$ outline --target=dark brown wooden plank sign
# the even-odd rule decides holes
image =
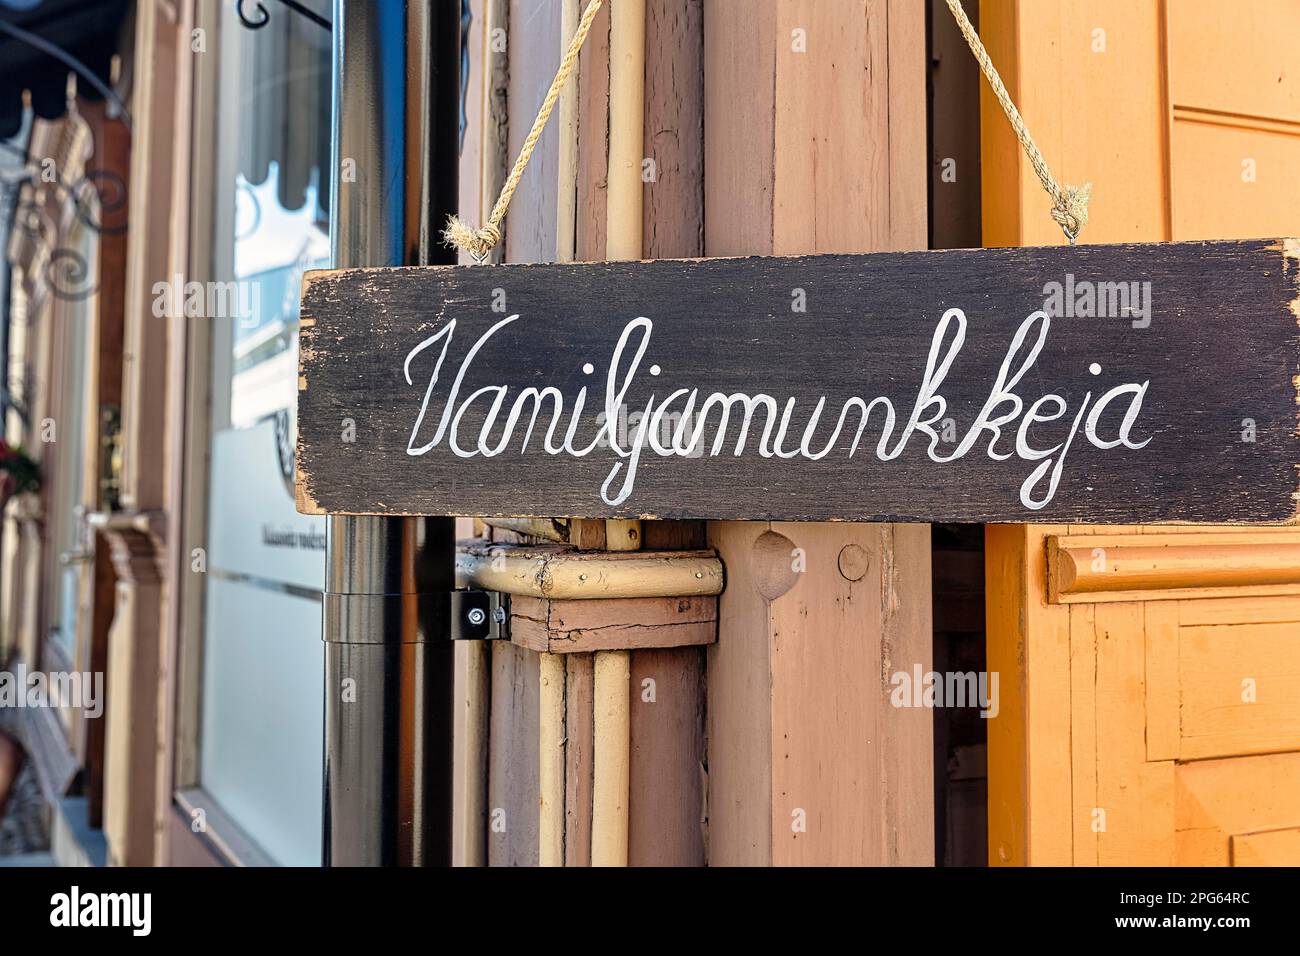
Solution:
[[[310,273],[303,290],[298,448],[299,509],[311,513],[1015,522],[1287,522],[1297,515],[1300,247],[1295,240],[1251,241],[528,266],[403,268]]]

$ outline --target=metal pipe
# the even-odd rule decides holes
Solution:
[[[630,769],[630,653],[625,650],[596,652],[594,663],[594,700],[592,866],[623,867],[628,865]]]
[[[642,167],[644,150],[645,0],[619,0],[610,6],[609,129],[607,201],[607,258],[611,260],[639,260],[643,252],[643,192]]]
[[[637,260],[643,255],[643,183],[641,174],[644,151],[645,0],[618,0],[610,9],[609,137],[606,234],[607,258],[614,260]],[[592,863],[597,866],[626,866],[628,861],[630,736],[629,657],[627,651],[604,651],[595,654],[595,716]],[[611,551],[637,551],[643,542],[641,521],[611,519],[606,522],[606,548]]]
[[[609,146],[607,172],[606,247],[608,260],[639,260],[643,254],[643,198],[645,31],[645,0],[620,0],[611,6],[609,69]],[[642,546],[641,520],[635,519],[608,519],[606,523],[606,549],[612,551],[636,551]]]
[[[454,519],[331,516],[328,520],[323,632],[325,647],[325,705],[322,860],[325,865],[445,865],[450,863],[452,768],[452,648],[441,594],[454,586]],[[434,261],[432,226],[454,207],[456,186],[459,5],[410,3],[403,0],[335,0],[333,43],[331,246],[333,268],[344,268]]]
[[[511,594],[559,600],[704,596],[722,594],[726,575],[721,560],[712,551],[668,552],[641,552],[634,555],[576,551],[553,545],[521,546],[486,544],[479,546],[462,542],[456,554],[456,571],[463,586]]]
[[[581,65],[581,59],[560,93],[557,108],[555,135],[558,147],[556,238],[555,262],[572,262],[576,254],[576,231],[578,180],[578,141],[577,128],[579,97],[579,76]],[[580,0],[562,0],[561,9],[560,50],[562,56],[576,31],[580,17]]]
[[[564,863],[566,761],[565,748],[566,666],[563,655],[542,652],[539,656],[539,762],[538,779],[539,801],[538,840],[538,862],[541,867],[562,867]]]
[[[463,757],[455,802],[460,851],[454,862],[464,867],[487,866],[487,769],[490,698],[491,642],[479,641],[459,642],[458,649],[463,656],[463,667],[459,675],[463,686],[457,691],[456,706],[464,708],[462,723],[457,739]]]

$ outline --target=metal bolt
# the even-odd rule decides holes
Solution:
[[[467,616],[470,624],[477,626],[483,624],[486,619],[486,613],[480,608],[470,608]]]
[[[506,610],[502,607],[497,607],[493,612],[494,621],[498,623],[503,623],[506,619]]]

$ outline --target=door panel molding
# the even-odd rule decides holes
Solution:
[[[1047,539],[1048,601],[1061,604],[1231,597],[1259,597],[1300,595],[1300,530],[1283,535],[1266,535],[1208,532],[1203,534],[1087,535],[1053,535]]]
[[[987,526],[985,543],[988,669],[1000,672],[1001,710],[988,726],[990,864],[1234,865],[1300,864],[1300,528],[1076,526]],[[1240,237],[1294,229],[1300,209],[1292,173],[1300,150],[1300,85],[1289,65],[1300,50],[1297,4],[1226,5],[1210,0],[984,0],[979,31],[1047,160],[1064,181],[1093,183],[1094,204],[1085,243]],[[994,98],[981,89],[983,233],[987,245],[1036,245],[1063,241],[1044,210],[1041,192]]]

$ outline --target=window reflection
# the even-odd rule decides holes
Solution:
[[[318,170],[305,190],[303,206],[286,210],[280,203],[280,165],[271,160],[265,182],[253,185],[239,173],[236,182],[234,272],[240,295],[238,321],[233,333],[230,426],[244,428],[267,416],[294,406],[296,395],[295,375],[299,294],[304,271],[328,266],[329,236],[317,216]]]

